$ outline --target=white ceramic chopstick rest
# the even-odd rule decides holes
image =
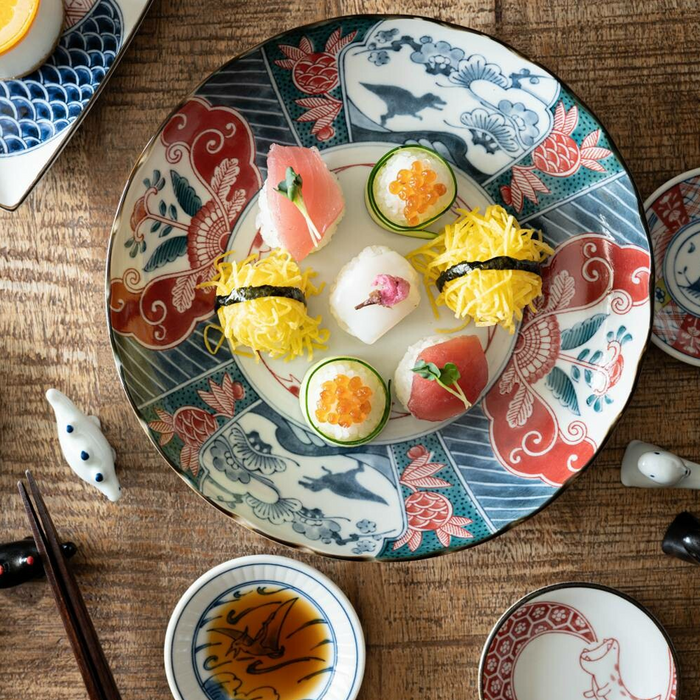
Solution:
[[[700,489],[700,464],[695,463],[684,459],[655,445],[634,440],[629,443],[623,458],[621,472],[622,483],[626,486],[648,488],[659,488],[668,487],[690,489]]]
[[[70,467],[81,479],[95,487],[111,501],[118,501],[121,495],[121,487],[115,473],[114,464],[116,453],[102,433],[99,418],[86,415],[75,406],[72,401],[61,392],[55,389],[49,389],[46,393],[46,397],[53,409],[56,417],[59,441],[64,456]]]

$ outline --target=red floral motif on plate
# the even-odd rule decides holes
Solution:
[[[599,172],[605,172],[605,168],[598,162],[612,155],[610,150],[598,146],[601,130],[597,129],[589,133],[579,145],[571,136],[578,122],[578,108],[574,104],[567,112],[562,101],[556,106],[551,133],[533,150],[533,165],[528,166],[514,165],[511,170],[511,183],[500,188],[502,198],[505,204],[513,206],[518,213],[522,210],[525,199],[538,204],[538,192],[547,195],[550,191],[536,173],[537,170],[554,177],[566,178],[574,174],[582,167]]]
[[[331,139],[335,134],[333,123],[342,109],[342,102],[329,93],[339,85],[338,53],[353,40],[358,32],[354,31],[342,37],[342,28],[338,28],[330,35],[322,52],[316,52],[313,43],[307,36],[302,37],[298,46],[282,44],[278,47],[286,58],[274,61],[280,67],[292,71],[292,79],[298,90],[312,97],[295,99],[295,103],[306,110],[296,121],[303,122],[313,122],[311,133],[321,142]]]
[[[261,177],[254,163],[255,148],[253,136],[247,123],[236,111],[227,107],[213,107],[204,99],[196,97],[189,100],[169,121],[160,136],[158,147],[164,148],[164,158],[168,166],[187,165],[196,178],[191,184],[204,202],[188,224],[165,219],[150,207],[149,198],[158,192],[152,185],[134,205],[130,221],[134,238],[139,242],[143,241],[142,224],[151,219],[182,230],[187,236],[187,269],[166,267],[164,272],[144,283],[140,271],[132,267],[110,282],[110,314],[114,332],[135,337],[142,345],[154,349],[164,349],[176,346],[189,335],[198,322],[212,315],[214,308],[214,294],[210,288],[201,289],[196,286],[212,277],[214,259],[225,250],[229,235],[245,205],[261,187]]]
[[[586,465],[596,452],[597,444],[588,434],[588,425],[562,408],[550,392],[534,385],[548,375],[557,363],[577,363],[576,359],[561,351],[561,323],[567,324],[567,315],[584,311],[595,306],[608,296],[611,310],[619,314],[628,313],[632,308],[649,302],[649,253],[637,247],[622,247],[602,236],[589,234],[567,240],[543,270],[543,295],[538,302],[538,314],[526,311],[515,350],[504,372],[484,400],[484,410],[490,421],[491,441],[496,457],[507,470],[520,476],[539,479],[557,487]],[[594,368],[602,378],[596,392],[602,395],[611,390],[623,375],[624,361],[619,341],[614,339],[608,342],[606,362]]]
[[[450,488],[451,483],[434,475],[446,465],[431,461],[432,455],[423,445],[416,445],[408,450],[407,455],[411,460],[398,481],[412,492],[405,499],[404,503],[408,526],[406,532],[392,545],[395,551],[406,544],[413,553],[421,546],[424,532],[434,532],[443,547],[449,547],[452,537],[467,539],[474,537],[465,527],[473,522],[470,518],[455,515],[451,501],[445,495],[432,491],[418,491],[427,488]]]
[[[199,451],[202,445],[219,427],[217,417],[231,419],[235,416],[236,401],[243,399],[245,395],[245,389],[240,382],[232,380],[229,375],[225,374],[220,385],[211,378],[209,380],[209,391],[200,390],[196,393],[215,413],[195,406],[182,406],[172,414],[161,408],[155,408],[158,419],[148,423],[148,427],[155,432],[160,433],[159,444],[164,447],[176,436],[184,443],[180,453],[180,468],[183,472],[188,470],[196,477],[199,470]]]
[[[669,232],[674,233],[684,226],[689,223],[690,219],[684,203],[683,195],[681,191],[681,182],[675,186],[671,188],[652,204],[652,209],[663,223]]]

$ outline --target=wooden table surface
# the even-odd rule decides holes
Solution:
[[[619,587],[649,607],[666,626],[679,652],[684,700],[700,698],[700,570],[663,556],[659,545],[667,524],[682,509],[700,510],[695,492],[630,490],[618,483],[622,449],[632,437],[660,443],[691,459],[700,457],[698,370],[670,359],[653,346],[647,353],[634,399],[596,464],[547,510],[522,526],[475,549],[427,561],[381,565],[336,561],[285,549],[243,529],[203,503],[162,461],[137,423],[119,384],[105,328],[104,267],[110,226],[124,182],[142,148],[175,103],[227,58],[282,30],[335,15],[362,12],[415,12],[474,27],[504,40],[560,75],[601,118],[625,157],[643,197],[677,173],[700,165],[698,43],[700,16],[697,0],[403,0],[304,2],[300,0],[157,0],[100,99],[49,173],[17,213],[0,213],[0,540],[24,537],[28,531],[14,484],[28,466],[35,470],[61,531],[81,545],[73,565],[125,700],[170,698],[162,662],[164,633],[173,606],[192,581],[212,566],[236,555],[276,553],[308,562],[336,581],[348,594],[363,621],[367,642],[367,667],[360,699],[477,698],[477,666],[486,635],[503,610],[530,590],[557,581],[581,579]],[[0,699],[80,700],[85,691],[46,583],[38,582],[0,592]],[[115,506],[75,478],[61,458],[53,418],[43,393],[51,385],[67,389],[76,402],[100,416],[117,453],[124,498]]]

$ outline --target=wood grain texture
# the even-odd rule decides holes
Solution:
[[[290,556],[314,565],[345,589],[364,623],[369,656],[361,699],[476,699],[478,658],[490,628],[505,608],[533,588],[563,580],[582,579],[619,587],[650,607],[667,627],[680,654],[684,700],[700,697],[700,617],[699,570],[663,556],[659,542],[672,517],[682,509],[700,511],[697,492],[627,490],[618,483],[622,449],[632,437],[660,443],[692,459],[700,455],[698,370],[670,359],[652,346],[646,356],[637,392],[615,433],[591,469],[545,512],[512,532],[473,550],[423,562],[372,565],[333,561],[284,549],[244,530],[201,501],[158,457],[135,419],[118,382],[105,328],[104,269],[110,224],[125,181],[138,154],[177,101],[226,59],[285,29],[335,15],[362,12],[414,12],[472,26],[504,40],[557,73],[601,118],[625,157],[644,198],[673,175],[700,164],[698,125],[700,11],[696,0],[430,0],[329,0],[321,4],[292,0],[157,0],[98,103],[43,181],[16,214],[0,213],[0,534],[3,541],[25,536],[28,531],[14,485],[27,466],[34,470],[60,531],[81,545],[73,565],[124,700],[169,699],[161,650],[169,616],[182,591],[207,568],[237,555],[266,552]],[[85,697],[78,671],[45,582],[0,592],[0,699],[76,700]],[[118,469],[126,496],[114,506],[75,478],[61,459],[52,414],[43,394],[50,385],[65,389],[81,406],[98,414],[119,454]]]

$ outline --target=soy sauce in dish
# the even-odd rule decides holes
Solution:
[[[257,689],[266,700],[265,692],[280,700],[305,700],[314,696],[319,687],[327,683],[333,671],[336,653],[332,631],[323,614],[313,603],[297,591],[277,585],[261,586],[241,587],[233,593],[233,599],[221,603],[212,610],[205,630],[209,656],[204,666],[215,671],[218,678],[235,677],[240,683],[240,687],[230,689],[243,696]]]

